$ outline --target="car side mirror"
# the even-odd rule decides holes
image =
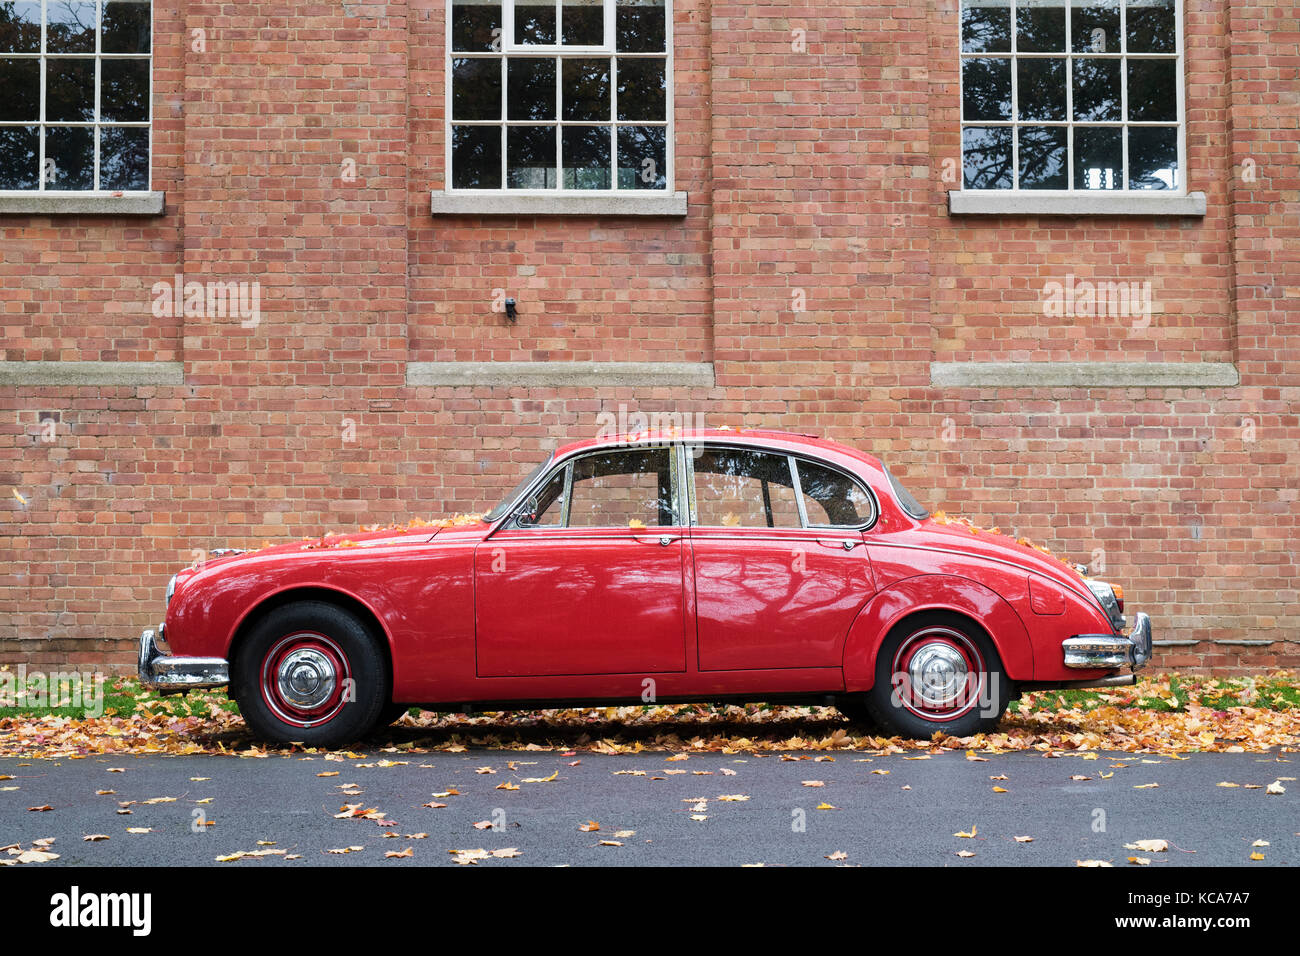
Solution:
[[[516,525],[522,527],[531,527],[536,525],[538,520],[538,502],[535,496],[524,503],[522,510],[516,514],[515,519]]]

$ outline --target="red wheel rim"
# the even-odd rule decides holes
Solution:
[[[904,638],[894,656],[891,671],[894,703],[921,718],[930,721],[951,721],[963,716],[979,704],[987,682],[985,663],[979,648],[969,636],[953,628],[934,626],[924,628]]]
[[[319,726],[334,718],[351,697],[348,691],[353,682],[347,657],[333,640],[322,634],[304,631],[290,634],[277,641],[265,654],[262,662],[260,683],[263,701],[277,718],[288,724],[303,728]]]

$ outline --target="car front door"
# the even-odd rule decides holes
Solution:
[[[822,465],[781,454],[749,448],[704,447],[689,454],[693,476],[691,545],[696,593],[698,667],[700,671],[841,667],[843,642],[854,617],[873,592],[871,572],[860,530],[870,519],[872,503],[864,489],[846,475]]]
[[[500,530],[476,547],[475,558],[475,594],[477,673],[481,677],[670,673],[685,670],[684,524],[680,517],[677,456],[671,447],[630,447],[599,451],[570,460],[553,472],[539,491]]]

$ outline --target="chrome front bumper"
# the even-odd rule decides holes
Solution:
[[[1146,613],[1138,612],[1128,635],[1118,634],[1085,634],[1072,637],[1062,642],[1065,667],[1076,669],[1112,669],[1128,666],[1137,671],[1149,661],[1152,651],[1152,636],[1150,618]]]
[[[223,686],[229,683],[229,663],[223,658],[183,657],[170,656],[157,646],[155,630],[146,628],[141,634],[139,644],[138,668],[139,678],[144,687],[166,694]]]

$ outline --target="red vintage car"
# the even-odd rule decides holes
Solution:
[[[1122,592],[1031,546],[932,517],[878,459],[831,441],[781,432],[723,430],[640,435],[571,444],[540,463],[492,511],[467,521],[344,534],[215,557],[176,575],[168,585],[165,624],[139,638],[141,682],[164,693],[228,684],[250,728],[265,739],[331,747],[356,739],[415,703],[446,711],[528,709],[577,704],[778,700],[833,704],[850,719],[902,736],[967,735],[994,727],[1013,696],[1024,688],[1128,685],[1151,654],[1150,618],[1140,612],[1126,635]]]

